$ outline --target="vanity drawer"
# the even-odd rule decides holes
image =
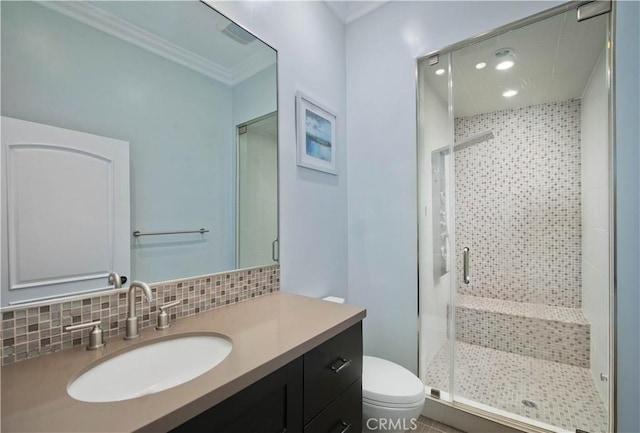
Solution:
[[[307,423],[351,385],[362,376],[362,324],[360,322],[312,350],[304,355],[304,422]]]
[[[361,380],[357,380],[341,395],[315,418],[305,427],[304,433],[339,433],[343,432],[358,433],[362,431],[362,391]]]

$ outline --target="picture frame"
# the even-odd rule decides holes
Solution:
[[[299,91],[296,94],[296,126],[297,148],[297,165],[314,170],[338,176],[336,161],[337,154],[336,149],[336,115],[329,110]]]

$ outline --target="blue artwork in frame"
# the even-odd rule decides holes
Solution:
[[[296,92],[297,162],[299,166],[337,175],[336,160],[336,142],[335,138],[336,116],[319,104],[311,100],[300,92]]]

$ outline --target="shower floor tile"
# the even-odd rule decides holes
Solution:
[[[460,342],[457,341],[455,362],[456,380],[456,395],[474,401],[562,428],[568,430],[580,429],[592,433],[607,432],[607,412],[594,383],[589,369],[543,360]],[[448,387],[449,353],[449,346],[445,343],[426,370],[425,385],[446,391]],[[528,407],[523,404],[523,399],[535,403],[535,407]]]

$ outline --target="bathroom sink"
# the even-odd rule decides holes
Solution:
[[[189,381],[205,373],[223,361],[233,349],[230,339],[217,335],[189,335],[140,346],[99,363],[72,380],[67,389],[68,394],[76,400],[88,402],[107,402],[127,400],[162,391]]]

